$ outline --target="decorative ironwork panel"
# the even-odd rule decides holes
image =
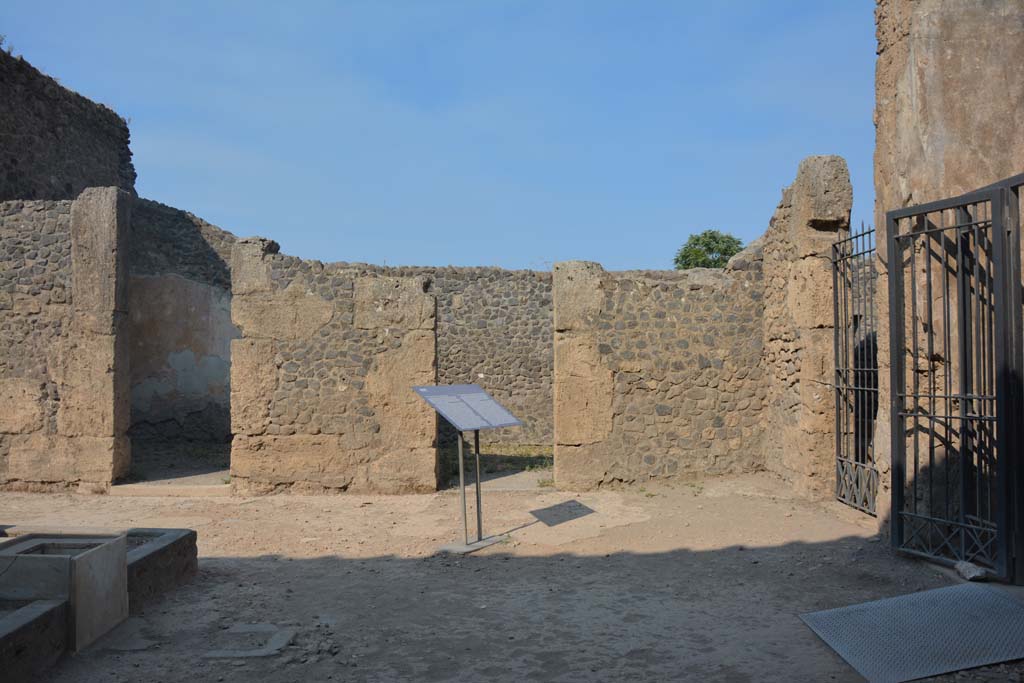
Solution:
[[[842,502],[873,515],[878,487],[878,471],[875,465],[874,433],[878,410],[877,324],[874,304],[876,288],[875,245],[875,230],[862,230],[836,242],[832,251],[834,294],[834,321],[836,430],[836,498]]]
[[[1024,175],[959,197],[888,213],[893,482],[892,533],[894,545],[901,550],[943,562],[969,561],[988,569],[999,578],[1013,578],[1014,568],[1014,483],[1020,476],[1019,460],[1021,341],[1019,194]]]

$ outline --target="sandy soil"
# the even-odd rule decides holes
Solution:
[[[935,566],[895,556],[874,534],[875,521],[838,504],[813,504],[777,496],[784,486],[762,475],[674,488],[568,494],[544,486],[543,475],[524,473],[522,488],[492,481],[484,487],[485,533],[511,532],[509,540],[463,558],[435,554],[438,547],[462,536],[457,493],[395,497],[349,495],[333,497],[189,498],[11,494],[0,495],[0,521],[55,527],[189,527],[199,530],[200,572],[193,582],[159,599],[87,651],[64,660],[53,673],[54,681],[615,681],[640,680],[749,681],[856,681],[862,679],[802,624],[797,614],[949,584],[956,578]],[[267,622],[296,629],[294,642],[273,657],[206,659],[208,651],[258,645],[260,636],[230,632],[232,625]],[[996,667],[969,674],[969,680],[1007,680],[1019,675],[1014,667]]]

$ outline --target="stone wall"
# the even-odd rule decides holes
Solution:
[[[438,302],[437,343],[439,384],[475,383],[483,387],[523,422],[522,427],[481,432],[482,446],[505,452],[516,446],[535,451],[551,452],[553,441],[552,376],[553,368],[551,273],[529,271],[511,271],[494,268],[443,268],[434,270],[432,290]]]
[[[524,422],[522,427],[481,432],[482,447],[505,453],[516,451],[551,453],[553,438],[552,393],[551,385],[553,371],[551,273],[478,267],[390,267],[340,263],[332,266],[352,275],[424,278],[428,290],[437,300],[437,368],[439,384],[475,383],[480,385]],[[455,440],[442,423],[442,441]]]
[[[411,386],[436,383],[435,300],[423,276],[393,277],[371,273],[354,273],[349,266],[306,261],[277,253],[277,244],[256,238],[235,243],[232,260],[232,317],[244,336],[232,342],[231,394],[233,439],[231,457],[232,482],[237,490],[262,493],[282,490],[408,492],[434,490],[437,484],[436,420],[433,411],[411,390]]]
[[[877,40],[874,178],[879,277],[876,306],[879,329],[879,404],[884,412],[890,402],[888,323],[888,260],[885,212],[960,194],[1024,171],[1024,108],[1024,72],[1019,68],[1024,55],[1024,5],[1016,0],[983,0],[975,3],[952,0],[878,0],[876,10]],[[887,473],[890,455],[889,419],[879,419],[875,433],[876,458],[883,472],[877,503],[880,519],[887,517],[890,498]]]
[[[53,79],[41,73],[22,58],[15,58],[0,49],[0,192],[0,201],[19,199],[75,199],[86,187],[115,186],[134,193],[135,174],[129,148],[129,132],[126,122],[113,111],[61,86]]]
[[[831,245],[848,227],[853,195],[845,162],[840,157],[811,157],[802,161],[793,185],[787,188],[765,234],[733,259],[724,270],[607,273],[595,263],[557,263],[554,273],[555,350],[555,480],[559,487],[583,490],[619,482],[639,482],[656,478],[681,479],[766,469],[785,477],[799,493],[816,498],[832,496],[834,484],[834,368]]]
[[[725,270],[606,273],[597,263],[571,262],[556,264],[554,271],[555,361],[554,405],[555,417],[555,482],[560,488],[588,489],[621,482],[640,482],[654,478],[687,478],[755,470],[761,467],[761,414],[765,397],[761,368],[763,291],[761,256],[756,247],[735,257]]]
[[[761,242],[764,254],[765,300],[763,339],[767,399],[763,420],[772,437],[763,441],[765,467],[789,480],[798,492],[821,498],[832,496],[835,484],[835,381],[833,287],[831,248],[836,239],[848,233],[853,191],[844,159],[833,156],[818,156],[805,159],[800,165],[794,183],[786,188]]]
[[[240,334],[231,321],[230,259],[234,236],[191,214],[152,201],[137,199],[132,214],[132,238],[129,296],[131,355],[131,434],[137,445],[144,440],[229,442],[230,438],[230,342]]]
[[[5,405],[4,417],[0,419],[0,485],[5,488],[42,489],[78,484],[88,490],[102,489],[127,471],[129,452],[126,434],[128,417],[127,360],[123,331],[126,307],[126,253],[130,216],[130,196],[113,188],[90,188],[74,201],[16,201],[0,203],[0,341],[6,350],[0,365],[0,393]]]
[[[65,338],[70,333],[71,277],[71,201],[12,201],[0,204],[0,261],[0,330],[4,352],[0,359],[3,402],[8,407],[0,419],[0,430],[8,450],[13,436],[43,431],[55,434],[59,401],[56,385],[50,375],[47,360],[47,349],[57,340]]]

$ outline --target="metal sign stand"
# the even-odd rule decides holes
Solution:
[[[457,430],[458,438],[458,458],[459,480],[463,521],[464,543],[443,546],[440,551],[457,554],[466,554],[505,540],[509,536],[503,535],[484,537],[482,526],[482,484],[480,458],[480,428],[520,426],[521,422],[499,404],[478,385],[418,386],[412,388]],[[476,516],[477,526],[476,540],[471,542],[469,537],[468,514],[466,495],[464,453],[464,431],[473,431],[474,439]]]
[[[460,492],[463,518],[464,544],[453,544],[442,546],[441,551],[456,554],[466,554],[474,551],[501,542],[509,537],[504,534],[484,538],[482,527],[482,505],[479,430],[474,430],[475,482],[476,512],[477,529],[475,541],[471,542],[469,538],[468,523],[468,509],[467,505],[464,466],[463,431],[458,431],[458,451]]]
[[[474,430],[474,446],[476,477],[476,491],[477,543],[483,541],[482,524],[481,493],[481,478],[479,444],[479,430]],[[458,437],[459,476],[464,528],[464,540],[466,545],[470,545],[468,527],[468,514],[466,496],[464,470],[463,434],[460,430]]]

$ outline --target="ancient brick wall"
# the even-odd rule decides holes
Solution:
[[[639,482],[654,478],[686,478],[754,470],[761,466],[761,414],[766,392],[761,381],[763,285],[760,254],[756,248],[739,254],[725,270],[606,272],[596,263],[572,262],[556,264],[554,274],[555,357],[555,482],[561,488],[587,489],[620,482]]]
[[[551,452],[553,439],[552,384],[553,368],[551,274],[546,272],[479,267],[386,267],[361,264],[334,264],[336,268],[355,274],[375,274],[380,276],[425,278],[427,289],[437,300],[437,368],[439,384],[475,383],[480,385],[524,422],[522,427],[481,432],[482,447],[502,452]],[[441,436],[444,441],[454,440],[454,435],[441,424]]]
[[[18,199],[74,199],[87,187],[116,186],[134,193],[135,174],[129,148],[129,132],[126,122],[113,111],[61,86],[53,79],[41,73],[21,58],[15,58],[0,49],[0,192],[0,201]]]
[[[133,237],[130,258],[129,306],[130,311],[132,418],[131,436],[138,447],[145,441],[204,441],[224,444],[230,440],[230,341],[240,335],[231,321],[230,259],[234,236],[187,212],[141,198],[135,202],[132,214]]]
[[[243,240],[235,244],[232,262],[232,318],[244,336],[232,342],[231,415],[234,436],[231,455],[232,484],[240,491],[267,492],[280,490],[409,492],[434,490],[437,484],[436,423],[434,413],[409,387],[436,383],[435,301],[424,276],[396,277],[354,272],[349,266],[306,261],[276,253],[276,244],[262,240]]]
[[[820,498],[831,496],[835,485],[834,321],[831,252],[835,239],[848,233],[853,191],[844,159],[834,156],[814,156],[801,162],[794,183],[783,190],[782,198],[760,243],[764,253],[765,303],[763,332],[766,402],[763,420],[772,437],[763,440],[765,467],[789,480],[797,492]]]
[[[6,409],[0,421],[0,486],[7,488],[41,489],[78,484],[89,490],[103,488],[127,471],[129,452],[126,434],[128,414],[127,370],[124,328],[126,305],[126,247],[129,233],[130,197],[114,188],[90,188],[74,201],[13,201],[0,204],[0,341],[6,350],[0,365],[0,392]]]

